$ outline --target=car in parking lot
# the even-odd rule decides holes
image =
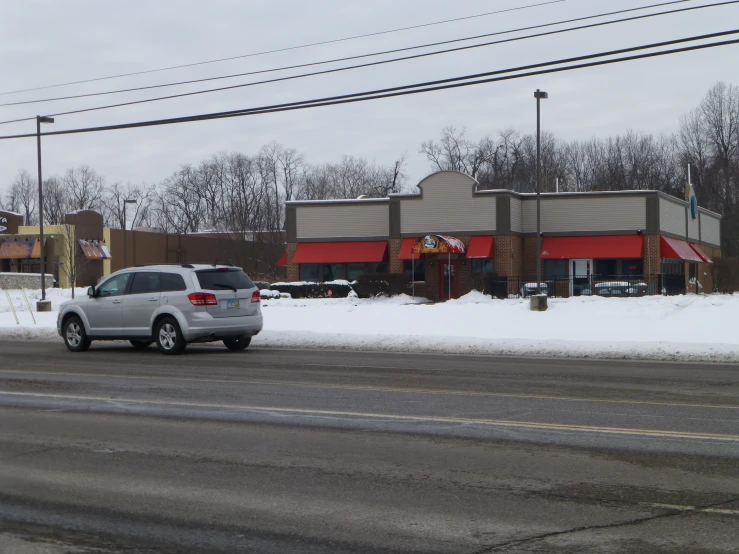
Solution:
[[[117,271],[96,287],[90,287],[86,296],[66,302],[60,307],[56,328],[70,351],[79,352],[87,350],[93,340],[129,340],[135,348],[145,348],[154,343],[165,355],[182,353],[188,343],[222,341],[229,350],[242,350],[249,346],[252,337],[260,332],[263,326],[259,290],[241,268],[221,265],[187,264],[138,266]]]

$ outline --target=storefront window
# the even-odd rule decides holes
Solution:
[[[339,279],[344,279],[344,265],[339,263],[333,264],[323,264],[323,281],[331,281]]]
[[[319,274],[320,266],[319,264],[300,264],[300,280],[310,282],[319,282],[320,278]]]
[[[618,275],[618,260],[612,259],[602,259],[598,260],[595,260],[595,274],[599,276],[614,276]]]
[[[494,273],[494,264],[492,259],[471,259],[471,265],[472,273],[486,273],[490,274]]]
[[[351,263],[346,265],[346,279],[350,281],[356,280],[360,276],[367,273],[366,268],[366,264],[362,263]]]
[[[663,258],[661,261],[662,269],[662,273],[668,275],[684,275],[684,262],[679,259],[667,259]]]
[[[568,277],[568,264],[567,260],[544,260],[544,278],[548,280]]]
[[[375,273],[387,273],[388,268],[387,263],[349,263],[347,264],[337,263],[331,264],[300,264],[300,279],[303,281],[314,282],[318,282],[338,280],[347,280],[352,281],[357,279],[360,275]]]
[[[639,258],[635,259],[626,259],[622,260],[622,274],[630,276],[638,276],[643,275],[643,259]]]
[[[412,279],[417,282],[421,282],[425,281],[425,260],[421,259],[417,259],[413,260],[404,260],[404,273],[408,276],[412,275]]]

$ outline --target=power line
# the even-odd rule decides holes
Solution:
[[[615,20],[590,24],[577,27],[556,30],[548,32],[454,48],[368,63],[273,79],[190,92],[115,104],[49,114],[53,116],[61,116],[101,110],[190,96],[283,81],[333,73],[354,69],[386,64],[437,55],[452,52],[517,41],[573,31],[665,15],[675,14],[680,12],[739,3],[739,0],[729,0],[731,1],[711,4],[636,16]],[[31,120],[36,118],[31,117],[0,122],[0,125]]]
[[[89,79],[5,92],[0,92],[0,96],[72,85],[159,72],[203,65],[270,54],[347,41],[433,26],[504,13],[517,11],[565,2],[567,0],[550,0],[541,3],[522,6],[456,18],[376,32],[289,47],[217,59],[148,70]]]
[[[521,68],[497,71],[402,86],[324,98],[238,110],[122,124],[74,129],[42,133],[42,136],[48,136],[96,132],[163,125],[288,111],[395,97],[482,84],[612,64],[736,44],[739,44],[739,38],[726,41],[688,46],[679,48],[573,65],[481,79],[473,81],[467,80],[483,76],[519,71]],[[739,33],[739,28],[733,30],[691,37],[641,46],[537,64],[537,66],[558,65],[574,60],[609,56],[622,52],[644,50],[667,45],[707,39]],[[27,134],[0,136],[0,140],[37,137],[36,133]]]
[[[603,13],[514,29],[425,44],[327,60],[268,69],[206,78],[195,79],[162,84],[73,95],[33,100],[0,103],[1,107],[40,103],[124,93],[205,82],[267,73],[327,64],[401,52],[467,41],[542,28],[631,12],[687,2],[693,0],[674,0],[651,5]],[[669,13],[676,13],[709,7],[721,6],[736,3],[736,1],[728,1],[651,14],[642,17],[647,17]]]

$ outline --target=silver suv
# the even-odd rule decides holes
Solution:
[[[70,351],[78,352],[87,350],[93,340],[129,340],[135,348],[142,349],[156,342],[160,351],[166,354],[180,354],[189,342],[209,342],[221,340],[229,350],[243,350],[250,344],[251,338],[262,330],[263,324],[260,302],[260,291],[241,269],[230,266],[181,264],[141,266],[125,269],[114,273],[98,286],[89,288],[87,296],[66,302],[60,308],[56,328]]]

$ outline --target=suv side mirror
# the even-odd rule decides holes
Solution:
[[[95,296],[95,291],[94,287],[90,287],[87,289],[87,293],[88,297],[92,297],[91,298]]]

